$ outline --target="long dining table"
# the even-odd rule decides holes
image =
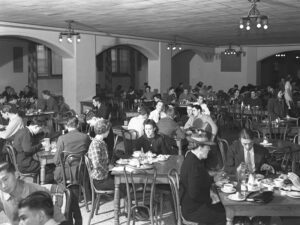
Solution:
[[[272,201],[268,203],[263,204],[259,203],[244,201],[233,201],[227,198],[229,194],[224,194],[221,190],[217,190],[221,201],[224,206],[226,213],[226,218],[227,222],[226,225],[233,225],[233,218],[236,216],[246,216],[250,217],[257,216],[295,216],[299,215],[300,209],[300,199],[290,198],[292,197],[284,196],[280,195],[279,191],[276,190],[274,193],[274,197]]]
[[[169,184],[168,178],[168,174],[169,170],[174,169],[178,170],[179,172],[184,158],[185,157],[178,155],[171,155],[168,160],[160,162],[157,162],[153,164],[157,171],[157,175],[156,182],[158,184]],[[112,170],[112,175],[114,175],[114,183],[115,187],[114,200],[114,223],[115,225],[119,225],[120,200],[120,184],[124,183],[125,184],[126,183],[125,178],[123,172],[114,170]],[[146,178],[145,177],[135,176],[133,174],[134,178],[134,182],[137,183],[143,183]],[[149,176],[153,175],[153,170],[146,170],[149,175]]]

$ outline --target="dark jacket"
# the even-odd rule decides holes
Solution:
[[[146,152],[150,151],[157,154],[169,154],[169,152],[165,144],[164,139],[161,135],[157,134],[156,134],[154,138],[147,138],[146,135],[144,135],[137,139],[136,145],[136,149],[138,150],[142,150],[140,149],[143,148],[143,151]]]
[[[240,141],[236,139],[233,143],[229,148],[228,152],[227,153],[226,167],[225,168],[226,172],[230,173],[231,174],[235,174],[236,172],[237,167],[242,163],[240,162],[245,162],[244,158],[244,149]],[[261,166],[265,163],[270,164],[270,155],[267,149],[257,144],[253,145],[254,152],[255,172],[260,172],[260,170]]]
[[[24,127],[24,128],[20,129],[15,135],[13,143],[14,148],[15,148],[17,153],[16,156],[16,160],[18,165],[18,169],[23,173],[38,173],[39,171],[40,165],[39,161],[35,160],[32,156],[41,149],[42,145],[40,144],[33,145],[32,140],[32,135],[28,128]]]
[[[97,106],[94,110],[95,114],[95,117],[106,119],[110,119],[109,118],[111,111],[110,106],[109,108],[106,104],[105,106],[105,103],[101,103],[100,107],[98,109]]]
[[[267,107],[269,115],[272,121],[279,117],[280,118],[282,118],[286,116],[286,108],[284,100],[280,100],[277,98],[271,98],[268,100],[268,104]]]

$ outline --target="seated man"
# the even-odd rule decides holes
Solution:
[[[63,177],[62,172],[62,168],[60,162],[60,156],[63,151],[65,153],[63,154],[74,153],[81,153],[85,154],[88,150],[91,140],[90,142],[90,137],[86,134],[79,132],[77,128],[79,123],[78,118],[75,116],[69,118],[67,124],[66,123],[66,128],[68,131],[68,133],[63,135],[58,138],[57,145],[57,149],[54,160],[55,160],[56,167],[54,175],[55,179],[58,183],[62,182]],[[77,162],[76,164],[72,165],[71,172],[72,170],[73,178],[75,178],[76,177],[78,166]],[[66,176],[70,175],[67,171]],[[69,168],[65,168],[66,170]],[[69,179],[68,176],[67,179]]]
[[[52,96],[49,90],[43,90],[42,92],[42,96],[45,101],[45,107],[41,110],[46,111],[52,111],[57,112],[58,110],[58,106],[56,101]]]
[[[144,107],[140,107],[139,111],[139,115],[135,117],[131,118],[128,124],[128,129],[130,130],[132,129],[137,131],[138,133],[138,137],[141,137],[144,133],[144,121],[147,119],[148,115],[148,114],[145,108]]]
[[[19,224],[30,225],[60,225],[53,219],[54,213],[54,207],[52,199],[50,194],[46,192],[42,191],[36,191],[29,195],[25,198],[20,201],[18,205],[18,214],[20,222]]]
[[[269,163],[270,159],[270,155],[267,149],[259,145],[254,143],[254,136],[252,131],[247,129],[242,129],[239,136],[239,140],[235,141],[229,149],[227,153],[227,160],[226,164],[225,171],[231,174],[234,174],[241,169],[243,164],[246,164],[247,168],[250,173],[255,172],[259,172],[268,170],[274,172],[274,168]]]
[[[254,90],[250,92],[252,93],[251,94],[250,98],[246,98],[244,102],[245,105],[248,106],[252,107],[256,107],[256,106],[260,108],[262,107],[262,100],[258,97],[256,92]]]
[[[19,169],[21,173],[39,173],[40,169],[40,163],[39,161],[34,159],[33,156],[35,154],[39,151],[41,151],[42,145],[43,147],[44,142],[38,144],[34,144],[33,141],[33,136],[39,133],[42,129],[42,127],[37,124],[38,123],[32,121],[30,125],[26,127],[19,129],[17,133],[16,133],[14,137],[13,146],[15,149],[17,154],[16,155],[16,160],[18,165],[18,169]],[[53,169],[48,168],[50,169],[49,173],[53,173]],[[46,173],[48,173],[47,171],[46,169]]]
[[[47,189],[37,184],[24,182],[24,181],[17,179],[17,175],[15,174],[15,170],[14,166],[10,163],[6,162],[0,162],[0,212],[3,210],[12,225],[16,225],[19,224],[18,211],[18,204],[21,199],[25,198],[32,193],[36,191],[47,191]],[[56,207],[54,207],[54,219],[59,222],[63,221],[65,219],[60,210]]]

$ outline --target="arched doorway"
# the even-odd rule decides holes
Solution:
[[[300,50],[296,50],[292,51],[281,52],[268,57],[263,59],[257,63],[258,72],[257,73],[257,80],[259,85],[265,86],[270,85],[276,87],[279,82],[281,78],[285,78],[289,73],[295,81],[296,80],[300,79]]]
[[[0,92],[2,92],[5,86],[12,86],[18,94],[26,85],[30,86],[38,93],[45,89],[49,90],[53,93],[60,95],[62,94],[62,59],[61,52],[56,52],[57,49],[53,50],[49,47],[47,47],[43,41],[39,42],[34,41],[29,38],[14,36],[0,36],[0,75],[1,79],[0,88]]]
[[[97,75],[96,80],[96,93],[100,94],[104,92],[107,93],[111,93],[115,90],[117,86],[121,85],[123,90],[127,90],[131,87],[135,89],[142,87],[144,82],[147,82],[148,76],[148,58],[144,54],[132,47],[127,45],[117,45],[119,46],[114,46],[102,52],[96,56]]]

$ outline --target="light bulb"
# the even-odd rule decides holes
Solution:
[[[72,43],[72,39],[71,35],[68,35],[67,40],[69,43]]]
[[[168,44],[167,49],[168,50],[170,50],[170,46]]]
[[[261,24],[259,22],[257,25],[257,28],[261,28]]]
[[[268,25],[266,23],[263,27],[265,30],[268,29]]]
[[[63,38],[61,34],[59,36],[59,42],[62,42],[63,40]]]
[[[250,26],[248,24],[246,27],[246,30],[250,30]]]
[[[182,49],[181,45],[180,47],[179,45],[178,50],[181,51]]]
[[[176,46],[175,45],[172,49],[172,50],[176,50]]]
[[[77,35],[77,39],[76,39],[78,43],[82,40],[81,39],[80,35]]]
[[[239,29],[242,29],[244,28],[244,25],[242,24],[241,23],[239,27],[241,28]]]

